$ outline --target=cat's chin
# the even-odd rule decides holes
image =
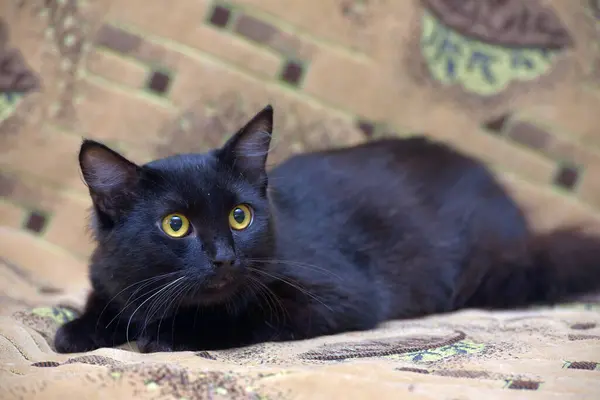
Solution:
[[[213,305],[226,302],[232,298],[240,289],[241,283],[234,281],[228,282],[220,282],[212,285],[208,285],[200,288],[191,295],[186,298],[182,303],[189,306],[192,305]]]

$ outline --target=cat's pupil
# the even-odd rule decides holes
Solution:
[[[181,218],[176,216],[172,216],[174,217],[171,217],[169,224],[172,230],[176,232],[177,232],[182,228],[183,224],[183,222]]]
[[[245,212],[240,208],[236,208],[233,213],[233,217],[236,222],[241,224],[242,223],[245,221]]]

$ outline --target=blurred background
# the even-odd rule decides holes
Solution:
[[[347,145],[388,135],[423,133],[447,142],[489,163],[528,211],[532,222],[541,229],[572,222],[597,221],[600,210],[600,1],[596,0],[233,0],[225,2],[205,0],[1,0],[0,5],[0,302],[1,310],[38,304],[40,300],[87,286],[86,260],[93,246],[85,228],[90,202],[78,168],[77,155],[82,136],[102,141],[139,163],[174,153],[205,150],[217,146],[267,103],[275,105],[276,121],[272,164],[294,153],[326,147]]]

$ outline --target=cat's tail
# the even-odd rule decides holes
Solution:
[[[516,308],[534,305],[548,305],[575,300],[585,295],[600,295],[600,235],[586,233],[582,228],[565,228],[534,236],[528,246],[530,256],[526,262],[521,260],[505,261],[491,267],[482,278],[475,293],[469,299],[467,307],[490,308]]]

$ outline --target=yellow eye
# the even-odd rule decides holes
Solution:
[[[234,207],[231,211],[229,215],[229,224],[232,229],[237,230],[242,230],[247,228],[251,223],[253,219],[253,215],[252,210],[249,206],[244,204],[241,204]]]
[[[169,236],[175,238],[180,238],[188,234],[190,226],[189,221],[184,215],[176,213],[171,214],[163,218],[161,226],[163,231]]]

